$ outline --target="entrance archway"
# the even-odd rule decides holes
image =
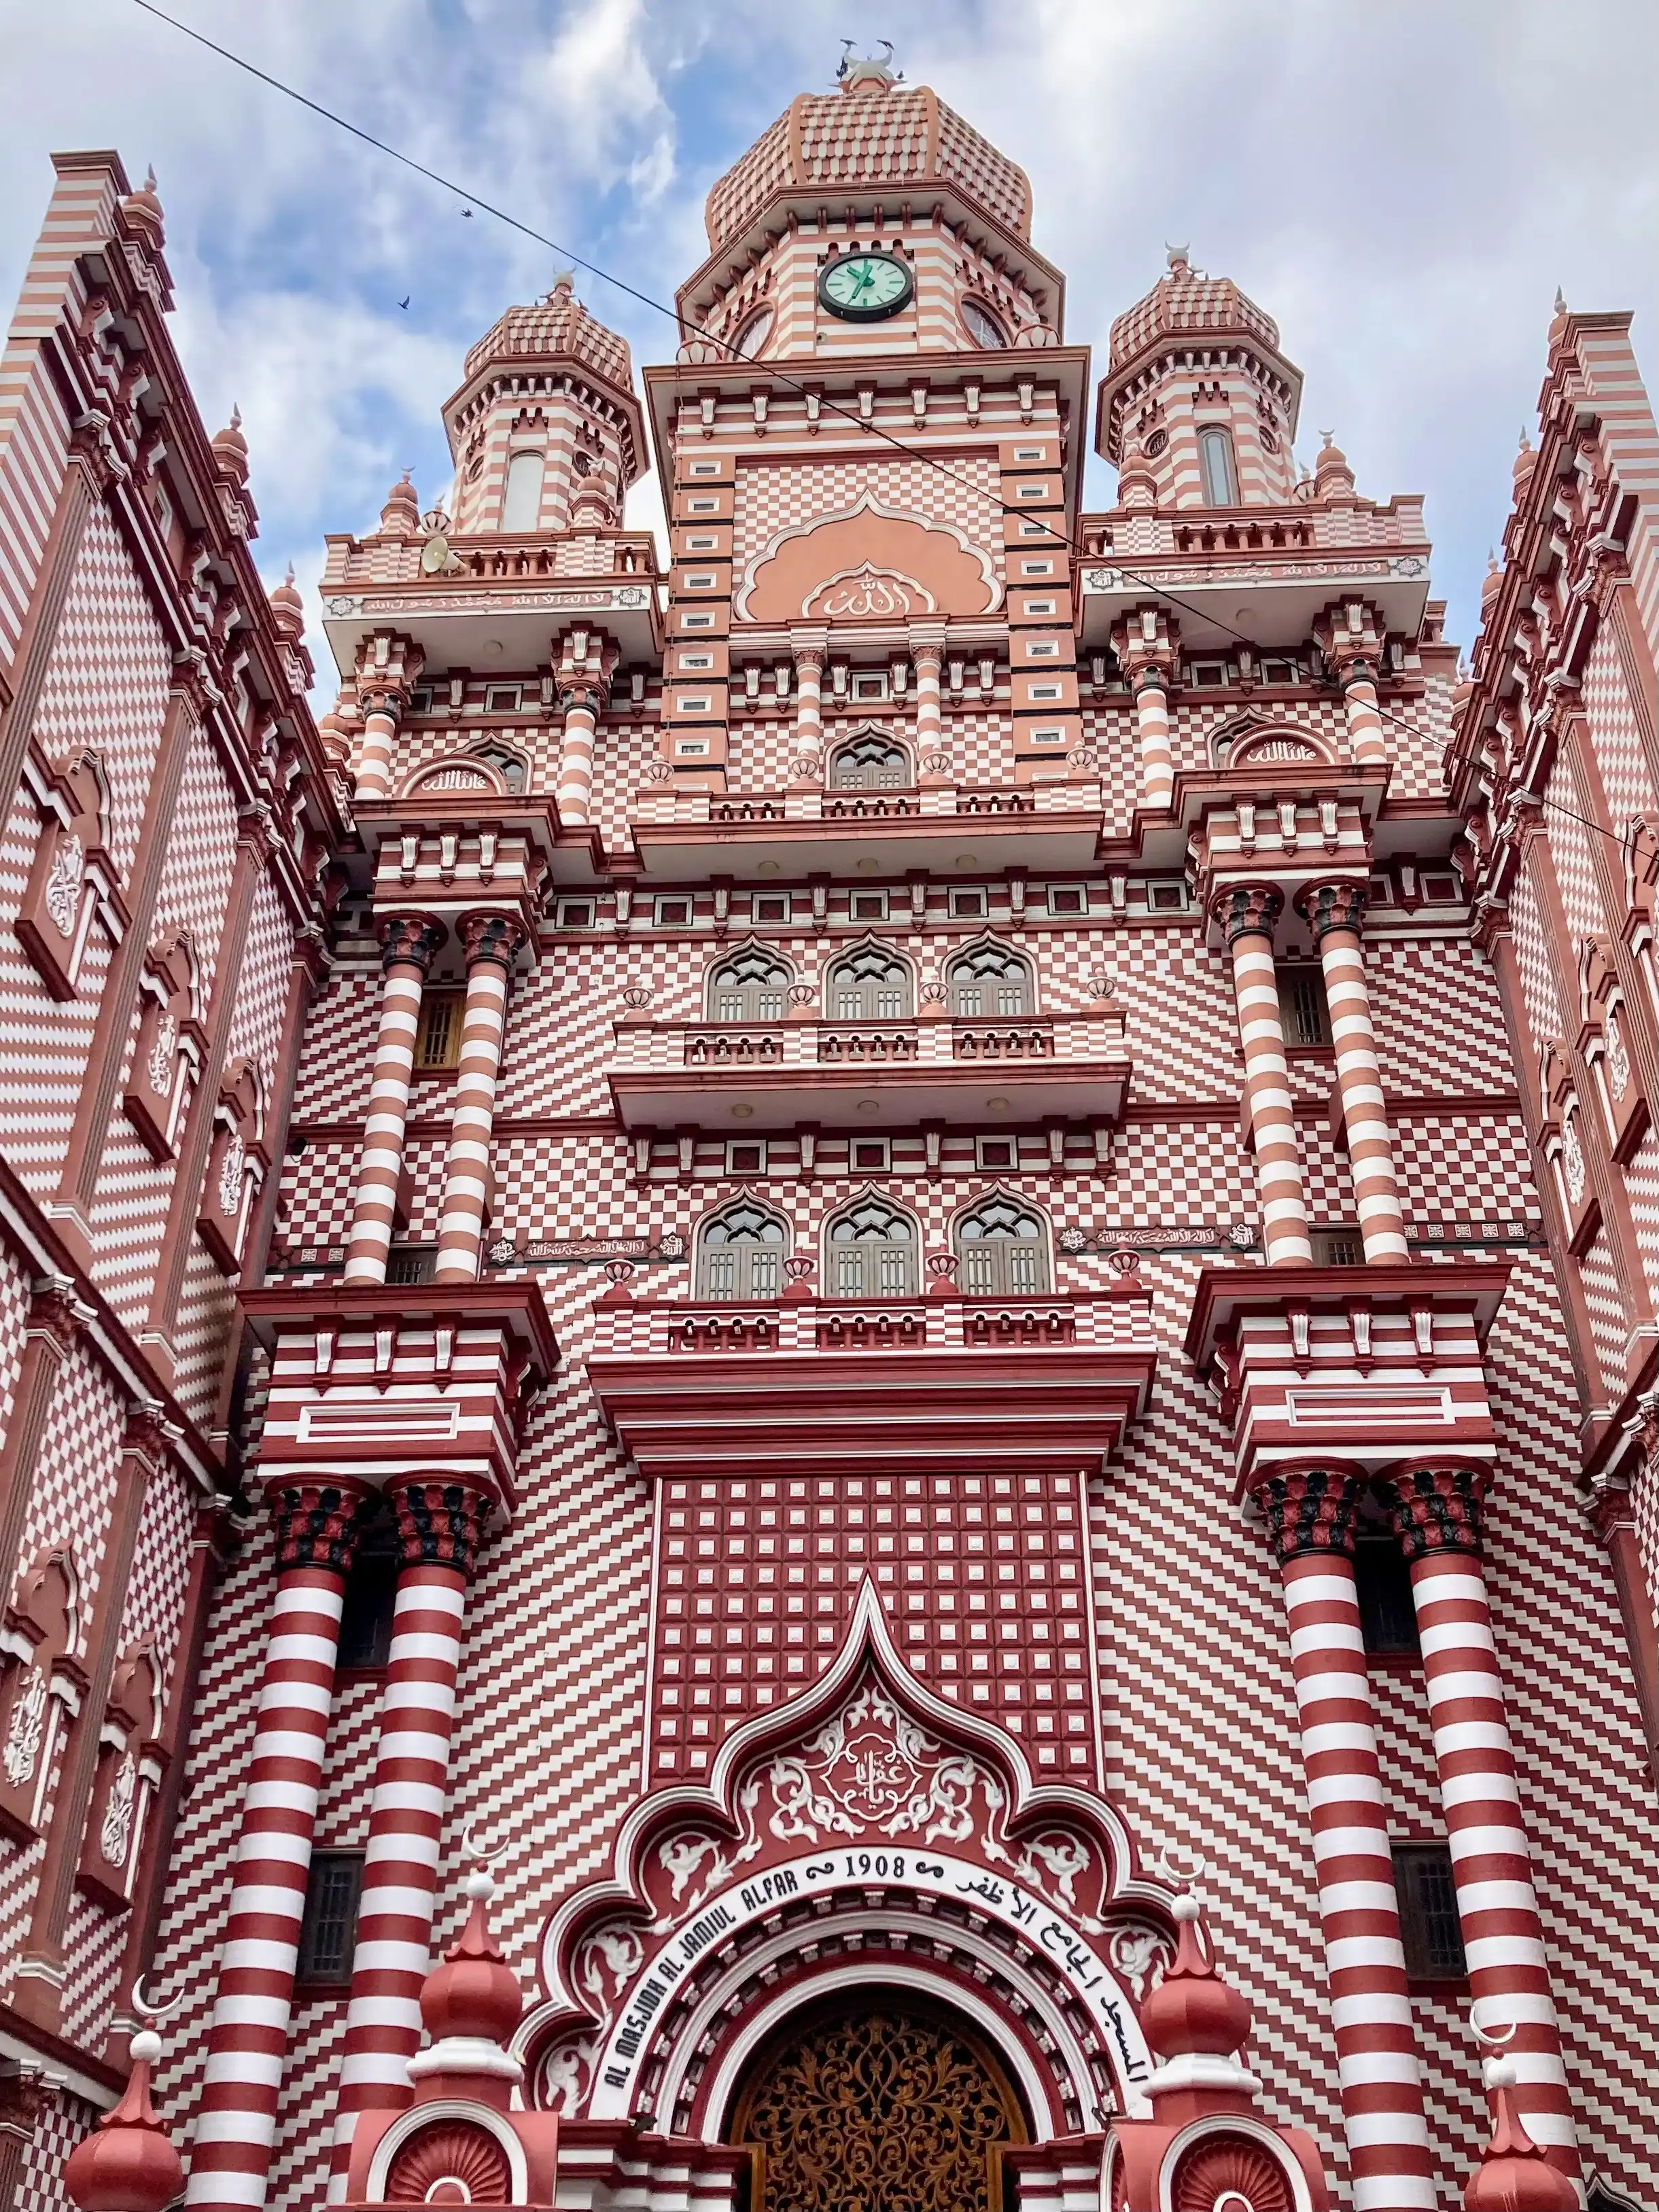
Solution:
[[[1001,2212],[1001,2149],[1029,2139],[1026,2117],[1006,2069],[981,2037],[951,2013],[896,1992],[796,2014],[752,2061],[733,2106],[730,2140],[753,2148],[754,2174],[750,2212]]]

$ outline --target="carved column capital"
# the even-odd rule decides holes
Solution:
[[[1348,930],[1358,935],[1362,930],[1368,902],[1366,887],[1351,881],[1340,881],[1312,886],[1297,898],[1297,908],[1307,921],[1316,945],[1332,930]]]
[[[1583,1500],[1583,1511],[1599,1542],[1606,1548],[1618,1530],[1635,1528],[1635,1515],[1628,1484],[1622,1477],[1603,1475],[1596,1479]]]
[[[266,1502],[277,1528],[279,1570],[313,1566],[346,1574],[352,1565],[362,1530],[374,1507],[374,1494],[356,1483],[292,1482],[275,1484],[266,1493]]]
[[[465,965],[469,970],[479,962],[493,962],[509,970],[527,940],[527,933],[520,920],[513,915],[497,912],[470,914],[461,921],[459,932]]]
[[[27,1322],[27,1333],[49,1338],[60,1358],[66,1357],[94,1316],[94,1309],[76,1297],[74,1279],[56,1273],[36,1278],[32,1285]]]
[[[1404,1463],[1390,1469],[1377,1486],[1408,1560],[1435,1553],[1451,1551],[1479,1555],[1482,1548],[1483,1504],[1490,1472],[1483,1464],[1427,1461]]]
[[[1266,882],[1232,885],[1218,892],[1212,902],[1212,915],[1230,948],[1242,937],[1253,934],[1265,936],[1271,941],[1284,905],[1282,893]]]
[[[400,1482],[386,1492],[396,1518],[400,1565],[435,1565],[451,1567],[470,1578],[486,1533],[495,1499],[489,1491],[471,1482],[435,1478]]]
[[[1275,1555],[1280,1563],[1308,1554],[1328,1553],[1352,1557],[1357,1511],[1366,1488],[1366,1476],[1361,1468],[1340,1461],[1277,1468],[1260,1480],[1250,1493],[1262,1514]]]
[[[143,1460],[153,1472],[159,1468],[168,1448],[178,1442],[182,1432],[179,1424],[167,1419],[161,1401],[144,1398],[131,1404],[125,1415],[121,1449]]]
[[[363,639],[359,645],[354,669],[356,700],[361,712],[382,714],[397,721],[407,709],[409,696],[424,666],[424,648],[400,633],[380,631]]]
[[[429,969],[432,959],[446,940],[447,927],[441,921],[427,914],[404,914],[388,915],[379,924],[383,969],[401,963],[417,965],[424,975]]]

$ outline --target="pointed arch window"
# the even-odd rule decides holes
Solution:
[[[827,1271],[830,1295],[836,1297],[903,1297],[917,1295],[919,1239],[915,1223],[908,1214],[878,1196],[871,1195],[846,1208],[830,1225]]]
[[[544,456],[539,450],[515,452],[509,459],[504,491],[501,528],[507,532],[534,531],[539,524],[544,472]]]
[[[711,1299],[770,1297],[777,1295],[782,1285],[782,1263],[789,1240],[787,1227],[781,1218],[757,1203],[746,1202],[728,1207],[705,1224],[699,1239],[697,1287],[699,1296]]]
[[[865,945],[836,962],[830,973],[827,1003],[830,1018],[836,1021],[888,1021],[908,1018],[914,1012],[911,975],[904,962],[879,945]]]
[[[1230,431],[1216,426],[1201,429],[1199,437],[1199,450],[1206,505],[1215,507],[1231,507],[1238,504],[1237,482],[1232,440]]]
[[[830,784],[833,790],[855,790],[905,788],[912,783],[909,759],[903,748],[878,732],[870,732],[842,745],[831,758]]]
[[[710,975],[708,988],[708,1018],[720,1023],[772,1023],[783,1019],[791,972],[781,957],[763,946],[745,946],[718,964]]]
[[[981,1202],[957,1223],[954,1241],[958,1261],[957,1287],[967,1297],[1045,1294],[1050,1287],[1049,1245],[1046,1224],[1036,1211],[1000,1193]]]
[[[993,941],[973,946],[951,963],[948,974],[951,1013],[960,1019],[1023,1018],[1034,1012],[1031,973],[1022,956]]]
[[[521,756],[501,747],[486,747],[480,750],[477,757],[494,767],[501,776],[507,792],[515,794],[520,793],[526,788],[526,763]]]

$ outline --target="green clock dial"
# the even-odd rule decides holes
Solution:
[[[915,284],[908,266],[892,254],[873,252],[845,256],[830,264],[820,275],[817,295],[824,308],[839,318],[851,321],[873,321],[890,316],[902,308],[911,298]]]

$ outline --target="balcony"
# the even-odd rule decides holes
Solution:
[[[1015,866],[1062,872],[1088,868],[1096,859],[1103,820],[1097,770],[1078,769],[1062,759],[1037,764],[1031,782],[995,787],[927,782],[919,789],[828,790],[816,787],[760,793],[715,791],[658,782],[635,794],[632,817],[635,843],[647,876],[684,881],[712,875],[748,875],[770,865],[788,877],[816,872],[846,878],[867,859],[889,873],[914,870],[993,872]]]
[[[614,1023],[616,1049],[609,1079],[618,1116],[629,1131],[742,1124],[746,1132],[778,1131],[806,1123],[827,1128],[900,1129],[930,1121],[978,1127],[1068,1119],[1113,1123],[1121,1116],[1129,1079],[1122,1010],[1114,1007],[988,1020],[957,1020],[944,1012],[886,1022],[829,1022],[815,1018],[809,1006],[794,1018],[768,1025],[653,1018],[647,1012],[625,1013]]]
[[[1156,1360],[1149,1290],[1128,1275],[1108,1290],[993,1299],[946,1294],[893,1300],[825,1301],[798,1284],[776,1300],[720,1302],[635,1297],[624,1281],[598,1301],[589,1373],[616,1436],[647,1477],[860,1474],[897,1465],[911,1474],[976,1473],[1075,1474],[1101,1466],[1146,1403]]]

